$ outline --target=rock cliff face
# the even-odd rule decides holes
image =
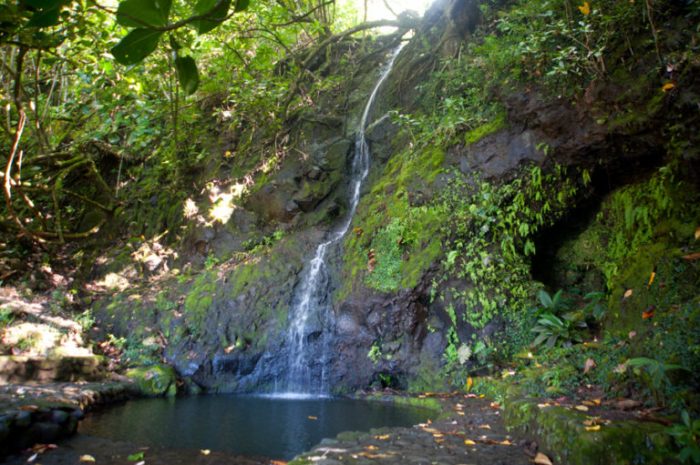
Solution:
[[[502,101],[506,112],[479,138],[460,133],[442,146],[414,149],[412,137],[389,113],[429,112],[435,103],[422,87],[439,68],[441,60],[457,58],[482,18],[477,3],[466,0],[439,0],[426,15],[420,28],[403,50],[378,99],[367,131],[372,150],[372,166],[351,231],[341,245],[329,252],[331,296],[335,325],[310,331],[308,339],[318,338],[318,331],[331,331],[334,335],[329,363],[330,385],[338,392],[366,387],[372,383],[419,388],[434,384],[444,365],[446,348],[488,340],[495,346],[505,337],[507,318],[483,305],[467,308],[460,297],[480,289],[481,280],[451,272],[448,252],[458,233],[443,230],[451,215],[432,207],[445,195],[468,198],[479,181],[501,186],[530,177],[534,167],[546,172],[565,167],[591,176],[542,226],[533,240],[539,245],[535,257],[519,251],[518,259],[525,271],[503,270],[497,279],[536,287],[535,278],[553,286],[562,282],[549,268],[562,269],[559,245],[581,233],[566,227],[576,215],[594,216],[606,195],[627,184],[647,180],[666,160],[668,136],[664,122],[670,115],[692,115],[692,95],[699,93],[698,64],[688,64],[678,84],[685,87],[685,98],[668,98],[660,93],[655,79],[636,75],[649,66],[642,61],[624,71],[627,81],[595,81],[574,105],[570,99],[547,96],[535,87],[517,89],[493,98]],[[225,391],[271,391],[287,370],[285,339],[289,309],[304,266],[325,233],[346,213],[349,166],[359,117],[369,92],[395,42],[377,44],[374,50],[355,62],[340,90],[325,96],[318,112],[301,112],[290,125],[290,150],[277,169],[255,183],[242,205],[225,225],[192,229],[184,247],[194,256],[200,246],[235,257],[191,277],[167,282],[160,293],[153,290],[138,296],[122,294],[101,306],[98,313],[106,331],[118,334],[158,334],[166,348],[164,357],[183,376],[205,389]],[[683,164],[691,191],[696,191],[699,171],[697,149],[686,146]],[[580,268],[576,282],[601,283],[600,270]],[[244,240],[257,238],[261,249],[236,260]],[[390,258],[372,256],[397,244],[396,269],[385,270]],[[492,244],[484,244],[483,263],[500,259]],[[638,118],[622,120],[608,110],[622,106]],[[479,177],[474,183],[452,187],[459,174]],[[697,112],[685,126],[698,127]],[[454,316],[471,312],[471,319]],[[383,281],[376,276],[387,271]]]

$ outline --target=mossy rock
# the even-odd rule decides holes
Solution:
[[[174,369],[167,365],[160,364],[156,365],[133,368],[127,371],[126,375],[136,383],[142,395],[151,397],[156,396],[173,396],[177,393],[176,382],[176,374]]]
[[[536,401],[524,399],[505,402],[504,419],[508,428],[522,434],[536,437],[541,448],[559,463],[566,463],[572,465],[591,465],[595,464],[616,465],[644,463],[649,464],[668,464],[668,453],[670,445],[670,439],[661,425],[634,421],[615,421],[594,431],[587,430],[584,421],[591,419],[587,415],[567,408],[555,406],[541,407]]]

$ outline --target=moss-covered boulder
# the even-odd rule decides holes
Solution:
[[[174,369],[167,365],[158,364],[156,365],[133,368],[127,371],[126,375],[135,382],[143,395],[148,396],[173,396],[177,393],[176,382],[176,374]]]

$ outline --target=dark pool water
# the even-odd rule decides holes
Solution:
[[[366,431],[372,428],[386,426],[409,426],[426,420],[432,413],[428,410],[382,403],[347,399],[286,399],[246,396],[213,395],[171,399],[148,399],[131,401],[104,411],[88,415],[80,424],[80,433],[143,445],[191,449],[208,449],[244,455],[289,459],[317,444],[321,439],[334,436],[343,431]]]

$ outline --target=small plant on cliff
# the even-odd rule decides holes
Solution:
[[[381,359],[382,355],[381,349],[379,344],[375,341],[372,345],[367,355],[367,356],[375,365]]]

